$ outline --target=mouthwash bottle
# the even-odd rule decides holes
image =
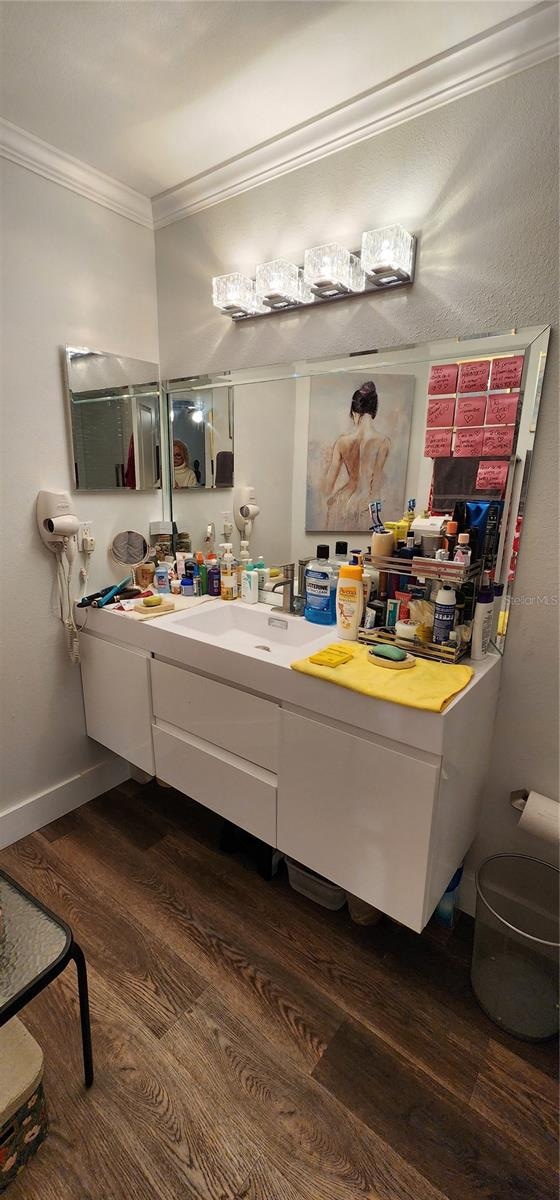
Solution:
[[[336,574],[329,562],[330,547],[326,545],[317,545],[317,558],[308,562],[305,571],[305,601],[304,616],[309,622],[325,625],[335,624],[336,620]]]

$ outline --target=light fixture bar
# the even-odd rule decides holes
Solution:
[[[361,253],[350,251],[337,243],[328,243],[306,250],[303,268],[285,259],[276,259],[257,266],[255,281],[239,272],[221,276],[213,279],[213,304],[235,321],[249,319],[326,303],[413,283],[414,274],[416,239],[399,224],[363,232]]]

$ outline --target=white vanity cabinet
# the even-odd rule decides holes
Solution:
[[[424,913],[434,810],[438,791],[441,759],[373,735],[361,735],[291,712],[282,713],[282,756],[279,783],[277,837],[279,849],[410,927],[419,929],[432,913]]]
[[[499,660],[490,658],[477,666],[474,680],[442,713],[421,711],[365,697],[294,672],[169,633],[162,624],[121,622],[114,614],[91,613],[91,630],[80,635],[84,700],[88,734],[123,757],[413,929],[421,931],[474,840],[487,767],[499,682]]]
[[[82,685],[87,732],[91,737],[150,775],[154,775],[154,760],[152,738],[152,712],[150,688],[150,654],[142,648],[123,646],[90,633],[82,632],[79,636]]]

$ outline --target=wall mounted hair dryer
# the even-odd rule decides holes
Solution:
[[[242,538],[248,540],[251,535],[254,519],[259,515],[260,508],[256,503],[256,496],[254,487],[247,485],[245,486],[239,486],[234,489],[233,510],[235,523],[240,533]]]
[[[66,492],[59,493],[43,491],[38,493],[36,511],[39,533],[44,543],[53,553],[58,554],[68,545],[68,539],[76,537],[80,524],[77,517],[72,514],[70,497]]]

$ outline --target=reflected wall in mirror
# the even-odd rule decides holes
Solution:
[[[65,347],[64,360],[69,402],[75,484],[79,490],[101,490],[124,489],[135,491],[146,491],[161,487],[160,393],[158,364],[83,348]]]
[[[233,428],[233,389],[205,386],[203,380],[197,380],[197,387],[189,386],[189,380],[172,380],[165,384],[168,408],[171,463],[170,467],[173,490],[196,489],[232,488],[234,480]]]
[[[504,634],[513,587],[550,327],[537,326],[449,339],[407,347],[230,372],[190,381],[190,393],[211,393],[213,405],[221,391],[225,406],[233,390],[236,427],[236,483],[253,485],[260,509],[249,544],[252,558],[262,555],[269,567],[313,557],[318,543],[328,543],[334,557],[336,540],[344,540],[350,549],[369,550],[370,537],[362,510],[367,500],[383,501],[382,517],[398,521],[409,499],[415,499],[416,514],[428,509],[436,514],[453,514],[456,506],[475,505],[488,514],[488,502],[498,501],[498,534],[492,569],[497,584],[503,588],[501,628]],[[202,547],[206,523],[214,520],[219,543],[225,505],[222,498],[208,493],[203,504],[180,505],[195,548]],[[405,393],[411,398],[410,420],[389,430],[395,405]],[[393,449],[400,437],[409,444],[404,473],[388,452],[380,456],[380,447]],[[374,384],[378,407],[371,406],[372,388],[368,388],[368,403],[352,410],[353,397],[366,384]],[[321,502],[309,527],[309,463],[312,484]]]

